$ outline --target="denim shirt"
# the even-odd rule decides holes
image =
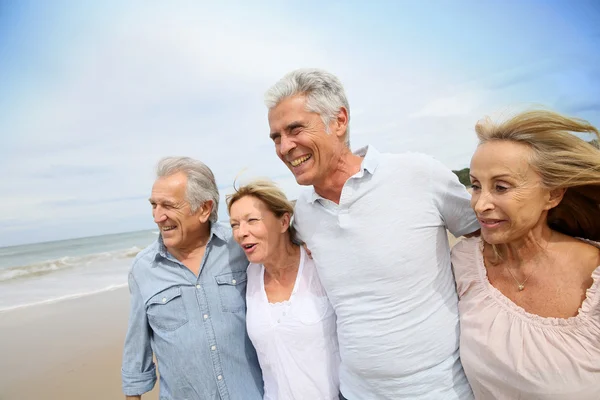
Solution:
[[[262,399],[263,391],[262,377],[255,351],[246,333],[245,314],[246,270],[248,263],[242,251],[232,239],[230,229],[219,223],[211,225],[211,234],[202,263],[199,276],[195,276],[190,270],[168,253],[160,238],[137,255],[129,274],[129,287],[131,295],[131,306],[128,330],[125,341],[122,370],[123,391],[125,395],[140,395],[151,390],[156,383],[156,371],[153,359],[153,353],[157,360],[160,372],[160,400],[255,400]]]

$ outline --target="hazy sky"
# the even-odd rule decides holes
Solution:
[[[299,193],[291,174],[277,158],[270,138],[263,99],[265,90],[288,71],[301,67],[320,67],[337,74],[345,85],[350,102],[353,150],[370,143],[383,152],[419,151],[429,153],[453,169],[467,167],[476,143],[473,125],[486,114],[501,115],[524,107],[541,105],[600,124],[600,4],[596,1],[304,1],[241,2],[161,1],[0,1],[0,164],[3,174],[0,184],[0,246],[151,228],[153,224],[147,200],[153,180],[154,167],[160,156],[185,155],[200,159],[213,169],[223,196],[231,191],[232,180],[243,170],[242,180],[265,175],[279,182],[291,198]],[[226,218],[225,206],[219,214]]]

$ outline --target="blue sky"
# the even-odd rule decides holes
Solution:
[[[476,143],[473,125],[485,115],[500,117],[526,107],[543,106],[600,124],[600,3],[592,1],[379,1],[293,2],[255,2],[149,1],[137,2],[0,1],[0,166],[4,174],[0,182],[0,246],[153,228],[148,201],[156,160],[166,155],[185,155],[201,159],[213,169],[223,196],[231,191],[232,180],[243,171],[243,180],[265,175],[277,181],[292,198],[300,190],[274,153],[262,99],[265,90],[288,71],[301,67],[320,67],[337,74],[345,85],[351,106],[352,148],[372,144],[384,152],[419,151],[429,153],[454,169],[467,166]]]

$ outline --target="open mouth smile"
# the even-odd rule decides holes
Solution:
[[[312,155],[305,155],[289,162],[293,167],[297,167],[301,165],[311,158],[312,158]]]
[[[501,223],[505,222],[505,220],[489,219],[481,219],[480,217],[479,221],[481,226],[487,228],[493,228],[498,227]]]
[[[248,255],[249,255],[253,253],[257,246],[257,244],[255,243],[248,243],[241,245],[241,246],[244,252]]]

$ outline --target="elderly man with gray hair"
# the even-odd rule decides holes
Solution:
[[[138,399],[153,388],[157,379],[153,356],[157,359],[160,371],[160,399],[181,399],[262,400],[263,384],[256,353],[246,333],[245,312],[246,270],[248,263],[244,253],[233,239],[229,228],[217,222],[219,195],[212,171],[201,162],[185,157],[171,157],[160,160],[150,199],[154,220],[161,233],[156,241],[137,255],[129,274],[129,286],[131,297],[129,325],[124,348],[122,371],[123,390],[127,399]]]
[[[337,315],[337,329],[341,361],[340,372],[341,399],[359,400],[382,399],[472,399],[472,393],[459,360],[459,323],[456,291],[451,268],[447,228],[457,237],[480,229],[470,206],[469,194],[451,171],[430,157],[420,154],[385,154],[368,145],[353,154],[349,147],[350,108],[342,85],[332,74],[319,70],[297,70],[286,75],[266,93],[271,138],[278,156],[290,170],[299,185],[312,186],[298,197],[295,208],[295,226],[299,235],[311,251],[323,285]]]

